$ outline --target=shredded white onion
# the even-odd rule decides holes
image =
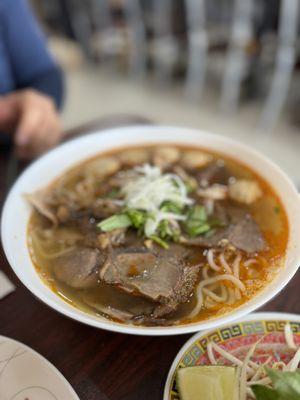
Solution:
[[[145,235],[149,237],[155,233],[158,225],[163,219],[176,220],[185,220],[185,216],[172,213],[164,213],[160,211],[161,204],[167,201],[171,201],[179,205],[190,205],[194,201],[187,196],[187,190],[185,185],[181,178],[175,174],[168,173],[162,174],[161,168],[147,164],[140,167],[136,167],[135,170],[139,175],[134,178],[129,180],[122,188],[122,192],[124,196],[125,205],[129,208],[143,210],[151,213],[151,218],[148,218],[145,225]]]
[[[186,187],[181,179],[176,174],[162,174],[160,168],[147,164],[141,167],[137,167],[135,170],[141,174],[135,179],[131,180],[123,186],[122,191],[125,196],[125,202],[128,207],[153,212],[157,211],[163,202],[168,200],[180,204],[192,204],[193,200],[187,197],[187,192]]]

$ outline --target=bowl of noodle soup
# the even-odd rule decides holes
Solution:
[[[4,250],[10,264],[17,276],[34,295],[57,311],[80,322],[99,328],[124,333],[146,335],[169,335],[211,329],[239,318],[260,307],[282,290],[296,272],[300,259],[300,201],[295,187],[286,175],[271,161],[253,149],[227,138],[206,132],[183,128],[162,126],[150,127],[141,126],[121,128],[91,134],[62,145],[37,160],[23,172],[9,193],[3,209],[1,231]],[[80,270],[82,265],[90,269],[92,273]],[[103,173],[108,164],[108,173]]]

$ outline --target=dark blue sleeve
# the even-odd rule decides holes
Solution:
[[[61,107],[63,94],[63,77],[60,69],[48,51],[45,38],[26,0],[2,0],[4,3],[4,16],[3,21],[5,25],[4,30],[6,43],[12,70],[17,88],[33,88],[51,96],[55,100],[57,107]]]

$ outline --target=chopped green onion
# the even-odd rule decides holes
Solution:
[[[131,221],[133,226],[138,229],[144,226],[147,216],[145,212],[138,210],[134,209],[130,209],[126,211],[126,215],[129,217]]]
[[[153,241],[155,242],[165,249],[168,249],[169,247],[168,243],[167,242],[163,240],[159,237],[155,235],[151,235],[149,238]]]
[[[207,215],[204,207],[199,205],[196,205],[196,206],[190,209],[188,214],[186,223],[185,224],[185,228],[189,236],[193,237],[208,232],[211,228],[211,227],[207,221]]]
[[[160,209],[160,211],[165,212],[169,212],[177,214],[181,214],[182,212],[183,207],[182,206],[170,201],[165,201]]]
[[[130,218],[125,214],[121,214],[117,215],[114,215],[104,220],[97,225],[98,228],[105,232],[108,232],[117,229],[122,228],[126,228],[132,225],[132,222]]]
[[[164,221],[161,221],[158,227],[159,236],[164,239],[168,237],[172,237],[172,231],[170,227],[169,222],[166,220],[162,220]]]
[[[158,236],[163,239],[169,240],[173,240],[174,242],[178,241],[178,239],[180,235],[181,232],[179,226],[174,225],[169,222],[171,221],[165,220],[164,220],[160,222],[160,223],[157,230],[158,232]]]
[[[204,206],[198,205],[197,205],[191,209],[191,212],[189,216],[187,217],[191,220],[195,220],[206,221],[207,219],[207,215]]]
[[[201,234],[207,233],[211,228],[209,224],[203,224],[194,227],[189,230],[190,237],[191,236],[197,236]]]

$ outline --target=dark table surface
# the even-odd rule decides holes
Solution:
[[[162,399],[164,385],[169,368],[180,348],[191,335],[182,335],[167,337],[152,337],[132,336],[107,332],[83,325],[58,314],[35,298],[19,281],[10,268],[1,247],[0,252],[0,266],[17,287],[15,292],[0,301],[0,334],[19,340],[40,353],[56,366],[66,377],[82,400],[157,400]],[[261,309],[265,311],[281,311],[295,313],[300,313],[299,291],[300,285],[300,272],[294,278],[281,294]],[[0,204],[2,205],[7,190],[17,172],[19,173],[23,166],[15,162],[7,148],[1,148],[0,153]],[[103,127],[131,122],[122,117],[114,121],[108,120],[103,123],[82,127],[69,133],[76,136],[92,128]],[[132,119],[134,123],[147,122],[142,119]]]

